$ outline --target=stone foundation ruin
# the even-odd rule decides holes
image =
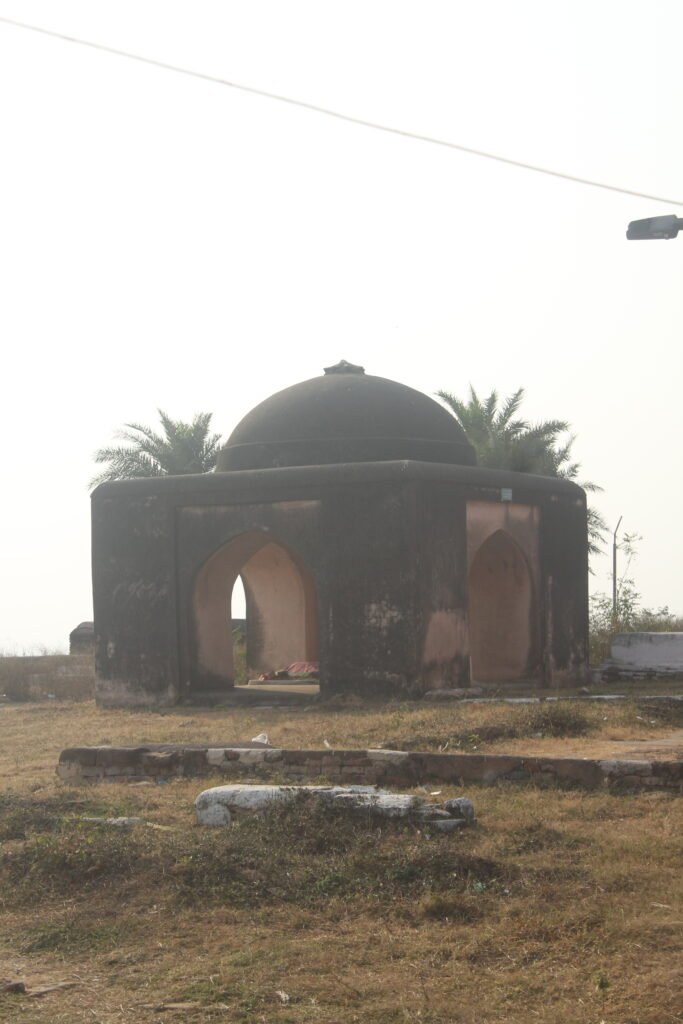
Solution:
[[[244,747],[160,744],[135,747],[83,747],[65,749],[60,756],[57,773],[64,782],[75,784],[110,781],[119,782],[157,781],[176,777],[201,776],[218,773],[228,778],[277,776],[299,784],[323,779],[328,783],[347,785],[395,786],[406,788],[432,783],[459,785],[474,783],[489,785],[505,782],[568,786],[615,791],[661,789],[683,793],[683,761],[654,761],[409,752],[389,750],[292,750],[255,745]]]

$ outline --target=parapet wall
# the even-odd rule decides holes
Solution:
[[[635,678],[683,676],[683,632],[635,632],[617,634],[612,641],[609,659],[602,666],[602,677]]]
[[[0,658],[0,695],[12,701],[43,701],[48,699],[81,701],[93,698],[95,683],[95,668],[92,654],[78,654],[68,655],[12,656]]]
[[[56,774],[65,782],[75,784],[103,781],[131,782],[220,773],[228,778],[277,776],[298,782],[323,780],[334,783],[409,787],[426,783],[492,785],[503,781],[622,791],[661,789],[683,794],[683,761],[590,760],[585,759],[425,753],[384,750],[293,750],[265,747],[151,745],[137,747],[83,747],[65,749],[60,756]]]

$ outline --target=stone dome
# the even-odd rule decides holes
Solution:
[[[430,397],[405,385],[380,377],[365,374],[364,368],[343,362],[325,369],[324,375],[307,380],[278,392],[258,405],[241,420],[219,455],[217,471],[225,471],[324,464],[406,460],[475,466],[477,456],[455,418]]]

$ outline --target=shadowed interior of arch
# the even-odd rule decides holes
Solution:
[[[231,602],[236,581],[240,577],[243,585],[246,611],[246,667],[248,676],[271,673],[297,661],[318,662],[318,605],[315,585],[312,575],[300,557],[262,531],[251,531],[222,546],[204,563],[195,580],[192,605],[194,648],[193,688],[225,688],[233,685],[235,677]]]
[[[511,681],[530,676],[532,653],[533,584],[525,556],[513,539],[504,530],[497,530],[482,544],[473,560],[469,576],[469,617],[472,678],[478,682]]]

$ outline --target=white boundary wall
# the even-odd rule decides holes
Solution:
[[[611,652],[608,665],[621,671],[648,672],[659,674],[683,673],[683,632],[635,632],[616,635],[611,645]]]

